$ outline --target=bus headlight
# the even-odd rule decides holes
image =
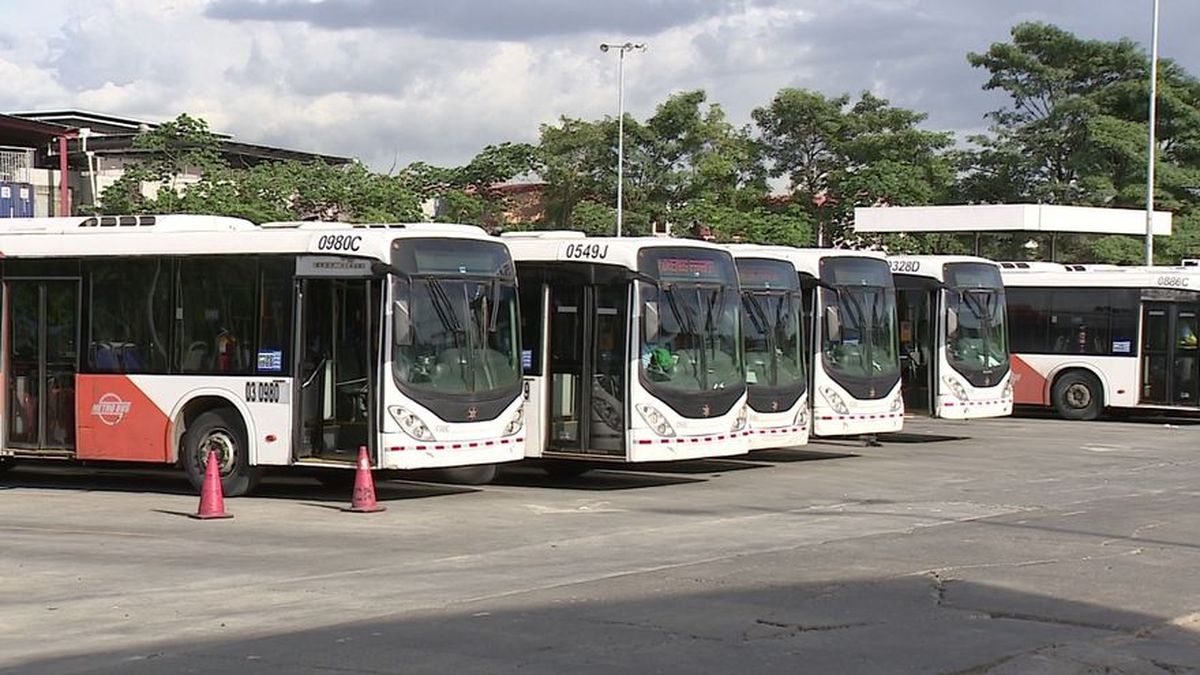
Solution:
[[[1010,399],[1013,397],[1014,393],[1012,378],[1010,377],[1006,382],[1002,393],[1002,397],[1006,399]]]
[[[421,440],[426,441],[433,440],[433,436],[421,419],[414,414],[398,406],[389,406],[389,412],[405,433],[417,440]]]
[[[964,402],[968,400],[968,396],[966,391],[962,384],[952,377],[947,376],[943,379],[955,397]]]
[[[673,428],[661,413],[651,406],[642,404],[639,404],[634,407],[645,422],[660,436],[672,437],[676,435]]]
[[[850,414],[850,410],[840,395],[829,387],[821,387],[820,392],[822,396],[837,414],[846,415]]]
[[[735,419],[731,429],[733,431],[739,431],[744,429],[747,425],[748,413],[748,406],[742,405]]]
[[[890,411],[894,413],[901,411],[903,407],[903,397],[901,392],[898,392],[891,402]]]
[[[794,419],[794,425],[798,427],[803,428],[807,426],[809,418],[809,412],[808,414],[807,404],[801,405]]]
[[[517,434],[523,427],[523,405],[517,408],[515,413],[503,431],[503,436],[507,437]]]

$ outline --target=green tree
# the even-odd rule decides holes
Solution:
[[[183,113],[173,120],[158,125],[137,135],[132,142],[132,148],[140,159],[132,166],[128,167],[116,181],[102,192],[99,205],[94,205],[91,210],[113,213],[128,213],[140,211],[170,212],[178,210],[183,189],[180,179],[184,174],[201,178],[229,167],[220,155],[220,137],[210,131],[206,121]],[[147,183],[158,185],[155,197],[147,200],[142,187]]]
[[[952,134],[921,129],[926,116],[922,113],[896,107],[866,91],[852,104],[849,96],[828,97],[816,92],[785,87],[767,106],[755,109],[751,114],[760,132],[760,141],[771,177],[786,178],[793,202],[824,230],[826,243],[841,243],[864,239],[850,233],[854,207],[873,205],[916,205],[937,203],[951,196],[955,178],[954,164],[948,150],[953,141]]]
[[[1012,42],[992,44],[986,52],[968,54],[968,62],[990,74],[983,88],[1007,93],[1009,104],[988,114],[992,124],[988,134],[970,138],[973,148],[957,156],[962,175],[959,186],[961,200],[980,202],[1028,202],[1144,208],[1147,158],[1149,58],[1132,40],[1105,41],[1082,39],[1057,27],[1040,23],[1022,23],[1011,29]],[[1159,261],[1168,262],[1194,248],[1197,200],[1195,186],[1200,186],[1200,83],[1177,64],[1168,60],[1160,63],[1158,144],[1156,159],[1156,208],[1175,211],[1176,235],[1159,247]],[[1065,261],[1133,262],[1141,260],[1136,238],[1080,236],[1060,237],[1058,258]],[[1013,237],[993,243],[993,254],[1024,254],[1023,238]]]

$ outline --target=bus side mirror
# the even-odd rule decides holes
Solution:
[[[825,307],[825,320],[827,337],[830,342],[841,342],[841,329],[840,316],[837,307],[831,306]]]
[[[393,305],[393,340],[396,345],[408,346],[412,344],[412,324],[408,304],[402,301],[395,301]]]
[[[648,343],[657,339],[660,326],[660,320],[657,302],[647,302],[644,307],[644,317],[645,339]]]

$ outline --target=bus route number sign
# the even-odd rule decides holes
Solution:
[[[1168,287],[1187,287],[1189,284],[1189,278],[1182,276],[1162,276],[1157,279],[1157,285]]]
[[[609,250],[609,245],[596,243],[586,244],[580,244],[572,243],[565,246],[564,256],[569,259],[584,260],[600,260],[606,258]]]
[[[281,402],[282,387],[280,381],[247,381],[245,387],[245,400],[249,403],[277,403]]]
[[[323,235],[318,238],[317,245],[317,249],[321,251],[348,251],[357,252],[361,247],[362,235],[340,235]]]
[[[893,273],[912,273],[919,272],[921,264],[920,261],[900,259],[890,261],[890,268]]]

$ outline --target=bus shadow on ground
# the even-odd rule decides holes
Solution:
[[[932,443],[953,441],[970,440],[969,436],[948,435],[942,434],[907,432],[894,432],[896,433],[883,434],[879,435],[878,440],[885,445],[891,443],[915,444],[922,443]]]
[[[858,453],[815,450],[798,447],[792,448],[778,448],[755,451],[745,456],[751,462],[767,462],[773,464],[852,458],[860,457]]]
[[[1079,424],[1106,423],[1127,423],[1151,425],[1157,425],[1165,427],[1183,427],[1200,425],[1200,415],[1186,416],[1169,412],[1160,412],[1132,409],[1124,410],[1108,410],[1099,419],[1086,422],[1072,422]],[[1016,406],[1012,417],[1019,419],[1053,420],[1066,422],[1052,409],[1041,407]]]
[[[20,466],[10,471],[0,479],[1,489],[67,490],[93,492],[116,492],[199,496],[182,474],[166,470],[100,470],[83,467],[62,467]],[[330,505],[350,502],[353,485],[352,477],[342,485],[325,485],[312,476],[277,476],[267,475],[251,494],[250,498],[277,499],[314,502]],[[380,480],[376,482],[376,499],[381,502],[399,501],[465,493],[480,492],[475,488],[394,480]]]
[[[662,462],[640,463],[628,466],[625,470],[636,472],[671,474],[716,474],[751,469],[769,468],[771,464],[759,463],[752,458],[742,455],[733,457],[721,458],[711,458]]]
[[[539,467],[515,466],[517,467],[502,467],[492,484],[497,486],[547,488],[592,491],[609,491],[648,488],[705,482],[705,479],[634,472],[623,466],[621,470],[615,470],[604,468],[596,468],[579,476],[552,476]]]

